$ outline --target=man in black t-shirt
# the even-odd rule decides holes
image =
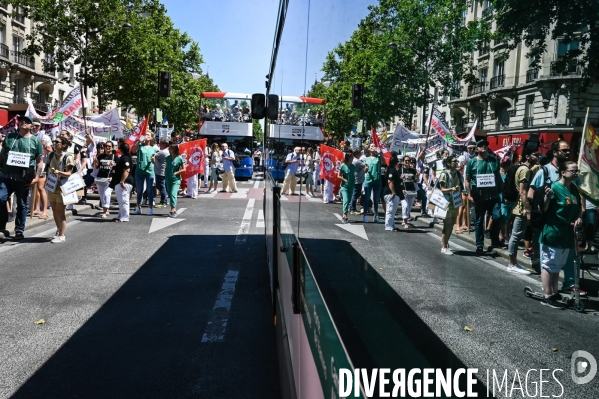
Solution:
[[[383,194],[386,205],[385,228],[386,231],[400,231],[395,227],[394,220],[395,215],[400,200],[404,200],[403,188],[403,184],[400,171],[398,170],[399,162],[397,156],[393,156],[390,160],[384,179],[388,184],[385,186]]]

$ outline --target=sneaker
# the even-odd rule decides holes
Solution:
[[[79,200],[77,204],[80,205],[87,205],[86,199],[83,199]]]
[[[514,264],[516,265],[508,265],[507,268],[507,272],[515,273],[518,274],[529,275],[532,273],[522,266],[518,264]]]
[[[570,293],[574,294],[574,286],[567,288],[562,288],[561,291],[569,294]],[[579,288],[579,295],[582,296],[586,296],[587,294],[587,292]],[[557,295],[559,295],[558,293]]]
[[[360,214],[365,214],[365,211],[363,207],[360,211]]]
[[[344,217],[343,219],[342,217],[342,222],[343,224],[347,224],[349,223],[348,218]]]
[[[443,248],[441,249],[441,253],[445,255],[452,255],[454,254],[449,247],[447,248]]]
[[[15,232],[15,234],[14,239],[17,240],[21,240],[25,238],[23,232]]]
[[[355,215],[359,215],[360,213],[356,210],[352,210],[351,209],[350,214]]]
[[[151,208],[149,208],[147,214],[148,216],[152,216],[153,214],[153,209]]]
[[[163,204],[161,203],[155,206],[157,208],[165,208],[166,206],[166,204]]]
[[[482,247],[477,247],[476,249],[476,253],[479,254],[484,254],[485,252],[484,248]]]
[[[365,216],[363,218],[363,223],[368,223],[368,218],[369,217]]]
[[[523,255],[525,257],[530,259],[531,258],[532,258],[534,251],[533,253],[533,248],[528,248],[524,250]]]
[[[485,238],[487,239],[491,239],[490,230],[485,230],[484,235]]]
[[[379,218],[375,216],[373,219],[373,223],[381,223],[380,219]]]
[[[134,215],[141,215],[142,213],[140,208],[136,208],[136,210],[131,214]]]
[[[177,212],[175,211],[171,211],[169,214],[170,217],[175,218],[177,216]]]
[[[52,240],[50,242],[55,244],[60,243],[64,243],[66,240],[65,236],[57,236]]]
[[[238,191],[236,190],[231,191],[234,193],[238,193]],[[294,192],[292,195],[296,195]]]
[[[499,241],[494,241],[492,242],[492,246],[498,248],[507,248],[507,243],[506,245],[505,240],[497,240]]]
[[[558,302],[553,296],[548,298],[544,298],[541,302],[541,304],[555,309],[564,309],[565,307],[564,303]]]

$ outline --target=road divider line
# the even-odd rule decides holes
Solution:
[[[202,338],[202,342],[223,342],[228,321],[233,297],[239,272],[238,270],[229,270],[225,276],[221,289],[221,290],[217,296],[211,315]]]
[[[259,188],[261,181],[262,180],[255,180],[253,188]]]
[[[265,228],[265,222],[264,217],[263,210],[259,210],[258,213],[256,225],[256,228]]]
[[[235,244],[243,244],[246,242],[247,236],[249,232],[251,220],[252,215],[255,201],[255,199],[249,199],[242,219],[241,224],[236,237]]]

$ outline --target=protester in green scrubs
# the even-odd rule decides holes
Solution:
[[[185,163],[179,152],[178,144],[171,144],[168,149],[169,151],[169,155],[166,159],[166,165],[165,180],[171,208],[170,217],[176,217],[177,215],[176,209],[177,201],[177,195],[182,179],[182,175],[185,171]]]
[[[353,164],[353,153],[349,152],[345,152],[344,162],[340,168],[337,176],[341,181],[341,186],[340,191],[342,196],[343,202],[343,216],[342,223],[349,223],[347,213],[348,215],[350,201],[353,193],[355,180],[355,167]]]

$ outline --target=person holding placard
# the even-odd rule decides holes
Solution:
[[[469,194],[469,200],[475,204],[475,227],[476,253],[485,253],[484,243],[485,235],[484,237],[485,225],[484,220],[487,212],[491,212],[493,219],[497,220],[500,216],[500,196],[502,185],[502,181],[499,169],[499,165],[496,158],[492,157],[488,157],[488,140],[482,139],[476,143],[477,156],[469,161],[466,167],[466,188]],[[493,223],[490,234],[491,235],[492,245],[499,244],[499,223]]]
[[[56,244],[65,242],[66,224],[66,216],[65,212],[66,208],[60,186],[63,179],[68,179],[71,175],[75,164],[74,157],[66,151],[70,147],[70,142],[62,136],[58,136],[53,143],[54,152],[50,153],[46,164],[47,174],[47,179],[46,188],[48,191],[48,196],[57,230],[57,234],[51,242]]]
[[[94,161],[93,167],[98,169],[98,173],[95,179],[95,181],[100,197],[100,203],[103,211],[100,218],[106,219],[109,214],[110,201],[112,190],[110,187],[110,180],[113,174],[113,168],[116,164],[116,157],[112,150],[113,146],[112,141],[107,141],[103,148],[103,152],[98,155]]]
[[[6,204],[10,196],[15,192],[17,204],[17,213],[15,223],[15,239],[19,240],[24,238],[24,234],[28,205],[27,198],[30,189],[36,187],[38,180],[43,168],[43,153],[42,142],[35,136],[31,134],[33,120],[26,116],[19,116],[19,132],[8,134],[2,144],[2,151],[0,155],[0,164],[2,172],[0,172],[0,229],[7,238],[10,233],[5,229],[8,221],[8,212]]]
[[[464,190],[463,178],[461,174],[457,169],[460,162],[455,155],[450,155],[443,161],[445,170],[439,175],[439,186],[449,204],[445,218],[441,237],[442,245],[441,253],[447,255],[454,255],[448,245],[449,239],[462,202],[461,192]]]

